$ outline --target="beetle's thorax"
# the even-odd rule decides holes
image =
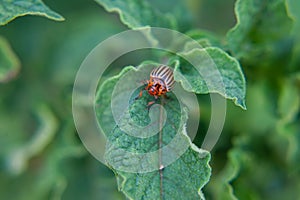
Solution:
[[[148,84],[146,88],[146,89],[150,95],[157,97],[162,95],[166,93],[167,91],[164,81],[161,80],[161,79],[150,77],[150,81],[149,79]]]

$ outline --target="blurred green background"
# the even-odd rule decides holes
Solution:
[[[0,28],[0,35],[7,40],[21,63],[20,71],[14,79],[7,83],[1,83],[0,88],[0,199],[30,200],[35,199],[125,199],[124,195],[119,193],[113,173],[89,154],[83,146],[77,135],[73,122],[71,108],[72,87],[76,73],[87,54],[100,42],[112,35],[128,28],[120,22],[117,14],[107,12],[94,1],[75,0],[71,1],[47,0],[43,2],[66,19],[62,22],[56,22],[39,16],[27,16],[21,17]],[[204,189],[207,199],[228,199],[223,191],[232,191],[240,199],[299,199],[300,183],[300,119],[299,104],[300,75],[299,34],[297,24],[292,32],[281,38],[283,42],[275,46],[280,50],[263,58],[254,57],[240,60],[247,80],[247,111],[242,110],[229,101],[225,127],[220,139],[212,152],[212,179]],[[175,0],[184,4],[189,13],[180,13],[183,32],[197,27],[211,31],[224,40],[226,32],[235,25],[234,0],[223,1],[219,0],[189,0],[183,1]],[[199,134],[194,142],[200,146],[210,119],[210,110],[209,95],[200,95],[201,120]],[[154,1],[149,2],[164,11],[177,8],[173,1]],[[128,57],[126,63],[136,64],[140,62],[139,58]],[[119,62],[116,67],[120,69],[123,64]],[[281,25],[274,24],[279,30]]]

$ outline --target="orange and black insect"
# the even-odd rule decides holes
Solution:
[[[158,67],[153,69],[150,74],[150,78],[147,82],[147,87],[146,85],[145,90],[147,90],[149,94],[155,97],[155,99],[159,99],[157,98],[159,97],[166,94],[167,92],[171,91],[175,83],[174,78],[173,72],[171,68],[165,65],[161,65]],[[142,95],[142,92],[141,90],[139,97],[143,96]],[[147,105],[149,105],[153,104],[153,102],[151,102]]]

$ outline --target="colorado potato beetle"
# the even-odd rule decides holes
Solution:
[[[146,86],[145,90],[147,90],[149,94],[153,96],[157,99],[159,96],[164,95],[172,89],[174,85],[175,81],[174,82],[174,77],[172,69],[165,65],[160,65],[160,66],[152,70],[150,74],[150,80],[147,81],[148,85]]]
[[[155,97],[155,99],[159,99],[157,98],[159,97],[166,94],[167,92],[171,91],[175,83],[174,78],[173,72],[171,68],[165,65],[161,65],[158,67],[153,69],[150,74],[150,78],[147,82],[147,86],[145,88],[150,95]],[[139,97],[143,96],[142,95],[142,92],[141,90]],[[149,105],[153,104],[153,102],[151,102],[147,105]]]

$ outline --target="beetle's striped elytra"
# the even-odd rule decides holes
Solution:
[[[160,66],[152,70],[150,74],[150,80],[147,81],[148,85],[146,86],[145,90],[147,90],[149,94],[153,96],[157,99],[159,96],[164,95],[168,92],[171,91],[175,83],[174,78],[173,72],[171,68],[165,65],[160,65]]]

